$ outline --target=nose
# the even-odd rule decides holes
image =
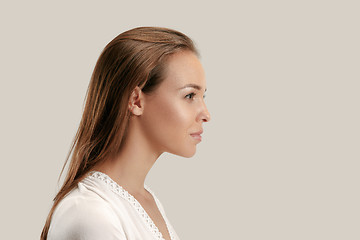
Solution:
[[[203,109],[201,114],[201,118],[203,122],[209,122],[211,118],[210,115],[210,114],[205,103],[203,103]]]

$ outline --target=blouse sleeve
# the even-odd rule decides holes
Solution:
[[[126,238],[120,222],[106,202],[102,202],[97,199],[91,199],[71,198],[64,201],[54,213],[48,235],[48,240],[116,240],[125,240]]]

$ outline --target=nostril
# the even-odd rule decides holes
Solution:
[[[209,122],[210,120],[210,115],[206,115],[204,119],[203,118],[204,122]]]

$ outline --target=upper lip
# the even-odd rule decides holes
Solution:
[[[199,135],[203,133],[203,130],[200,130],[200,131],[193,133],[190,134],[192,135]]]

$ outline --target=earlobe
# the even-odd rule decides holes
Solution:
[[[141,89],[140,89],[137,85],[131,94],[129,101],[129,109],[132,114],[137,115],[137,116],[142,114],[144,106],[143,94]]]

